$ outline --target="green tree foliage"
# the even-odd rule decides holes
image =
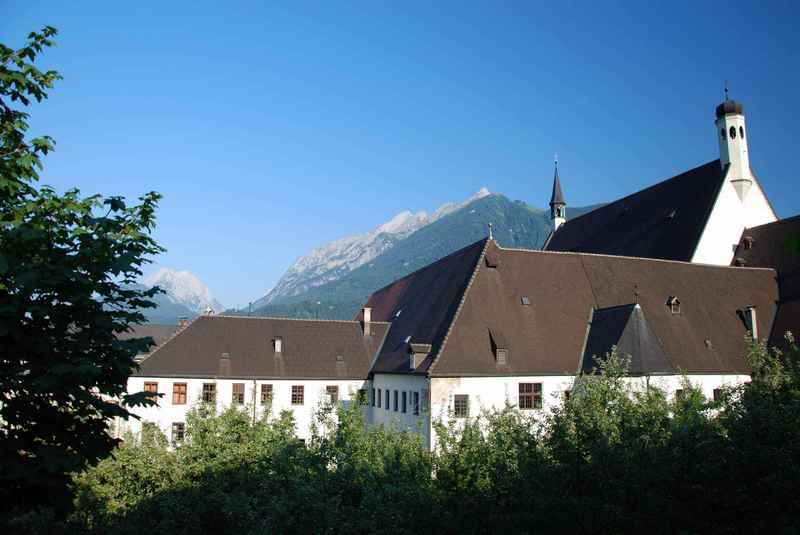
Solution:
[[[43,158],[55,145],[48,136],[27,140],[28,114],[22,110],[33,102],[43,100],[59,76],[55,71],[42,72],[33,64],[39,54],[52,44],[56,30],[46,26],[40,33],[30,33],[27,45],[16,50],[0,45],[0,425],[0,500],[5,510],[30,511],[40,506],[55,506],[49,514],[60,515],[69,501],[65,492],[70,473],[108,455],[117,443],[107,432],[109,419],[129,416],[123,404],[145,403],[143,395],[126,395],[126,380],[135,367],[134,356],[146,346],[146,339],[119,341],[116,336],[144,318],[137,310],[152,306],[150,299],[158,290],[140,291],[124,287],[137,279],[148,257],[161,251],[151,237],[158,194],[148,192],[137,206],[128,206],[121,197],[81,196],[77,189],[60,194],[48,187],[36,187]],[[0,523],[11,517],[0,514]]]
[[[670,399],[657,387],[625,378],[627,362],[613,354],[603,361],[597,374],[581,377],[570,398],[549,415],[532,416],[511,406],[461,422],[437,422],[437,451],[428,453],[415,434],[364,425],[361,406],[321,407],[312,437],[305,445],[294,438],[294,425],[289,414],[253,420],[251,410],[234,408],[219,414],[201,404],[187,420],[187,441],[172,449],[152,429],[125,443],[115,454],[75,478],[77,509],[68,529],[98,532],[259,533],[500,533],[511,532],[580,533],[731,533],[750,532],[795,533],[800,525],[797,488],[800,453],[800,379],[797,346],[781,354],[749,341],[748,357],[754,370],[753,383],[726,390],[719,401],[708,400],[686,380],[682,396]]]

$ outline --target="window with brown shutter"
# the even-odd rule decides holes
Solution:
[[[468,395],[454,395],[454,416],[457,418],[465,418],[469,416],[469,399]]]
[[[208,403],[216,403],[216,383],[204,383],[202,389],[202,401]]]
[[[271,403],[273,394],[273,384],[262,384],[261,387],[261,397],[260,397],[262,405],[266,404]]]
[[[156,401],[158,400],[158,382],[144,382],[144,391],[149,399]]]
[[[542,383],[519,383],[519,401],[518,399],[519,408],[523,410],[540,409],[542,408]]]
[[[244,383],[233,383],[232,388],[232,404],[244,405],[244,400],[245,392]]]
[[[186,404],[187,394],[187,383],[173,383],[173,390],[172,403],[176,405],[182,404]]]
[[[327,385],[326,388],[326,393],[328,397],[331,404],[334,404],[338,402],[339,387],[335,385]]]
[[[294,405],[304,405],[304,385],[292,385],[291,404]]]

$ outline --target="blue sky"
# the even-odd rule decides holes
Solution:
[[[745,103],[752,163],[780,217],[800,213],[795,168],[797,97],[800,81],[796,27],[798,2],[635,2],[601,4],[593,2],[285,2],[48,2],[0,0],[0,43],[18,47],[29,31],[48,23],[60,29],[57,46],[43,60],[65,76],[47,102],[32,109],[34,134],[48,133],[57,139],[57,151],[47,158],[43,182],[64,189],[75,185],[85,193],[121,194],[133,198],[152,189],[164,194],[156,237],[169,251],[157,260],[160,265],[195,272],[226,305],[245,304],[274,283],[297,256],[340,236],[366,231],[402,210],[434,209],[443,202],[464,199],[482,187],[543,208],[549,199],[553,153],[559,153],[563,188],[572,206],[611,200],[718,157],[712,111],[722,99],[723,81],[729,79],[732,97]]]

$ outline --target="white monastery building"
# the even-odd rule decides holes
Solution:
[[[164,394],[157,407],[134,410],[141,419],[129,421],[127,429],[137,432],[142,421],[154,422],[175,441],[183,439],[187,410],[200,401],[250,410],[257,419],[270,407],[274,414],[287,409],[295,415],[298,438],[308,438],[313,412],[323,404],[360,399],[368,422],[418,431],[429,448],[435,447],[434,421],[475,417],[481,410],[513,405],[523,411],[545,411],[570,395],[576,377],[594,372],[597,357],[602,358],[613,349],[631,358],[630,373],[633,382],[661,386],[674,396],[685,375],[711,399],[719,388],[750,380],[742,343],[747,333],[778,346],[786,330],[800,331],[800,255],[785,251],[786,236],[800,233],[800,217],[778,221],[749,163],[746,125],[741,104],[727,99],[716,108],[715,134],[719,140],[720,158],[568,221],[557,166],[550,203],[553,230],[542,251],[503,248],[490,235],[374,292],[353,322],[202,315],[146,356],[128,386],[129,392],[150,391]]]

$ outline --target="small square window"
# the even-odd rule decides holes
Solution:
[[[183,442],[185,437],[185,424],[182,422],[176,422],[172,424],[172,440],[173,444],[177,444]]]
[[[292,405],[304,405],[304,386],[300,385],[292,385],[291,402]]]
[[[172,403],[176,405],[181,404],[186,404],[187,394],[187,383],[173,383],[173,392]]]
[[[331,404],[336,404],[338,401],[339,387],[335,385],[327,385],[326,388],[326,393],[328,400]]]
[[[542,408],[542,383],[519,383],[519,398],[518,400],[519,408],[523,410],[538,409]]]
[[[271,403],[273,396],[273,384],[262,384],[261,389],[260,400],[262,405],[266,404]]]
[[[457,418],[465,418],[469,416],[469,399],[468,395],[454,395],[454,416]]]
[[[216,403],[216,383],[204,383],[202,389],[202,401],[208,403]]]
[[[528,297],[528,296],[523,295],[521,298],[521,301],[522,305],[526,306],[530,305],[530,301]]]
[[[245,392],[244,383],[234,383],[232,386],[232,404],[237,405],[244,405],[244,400]]]

